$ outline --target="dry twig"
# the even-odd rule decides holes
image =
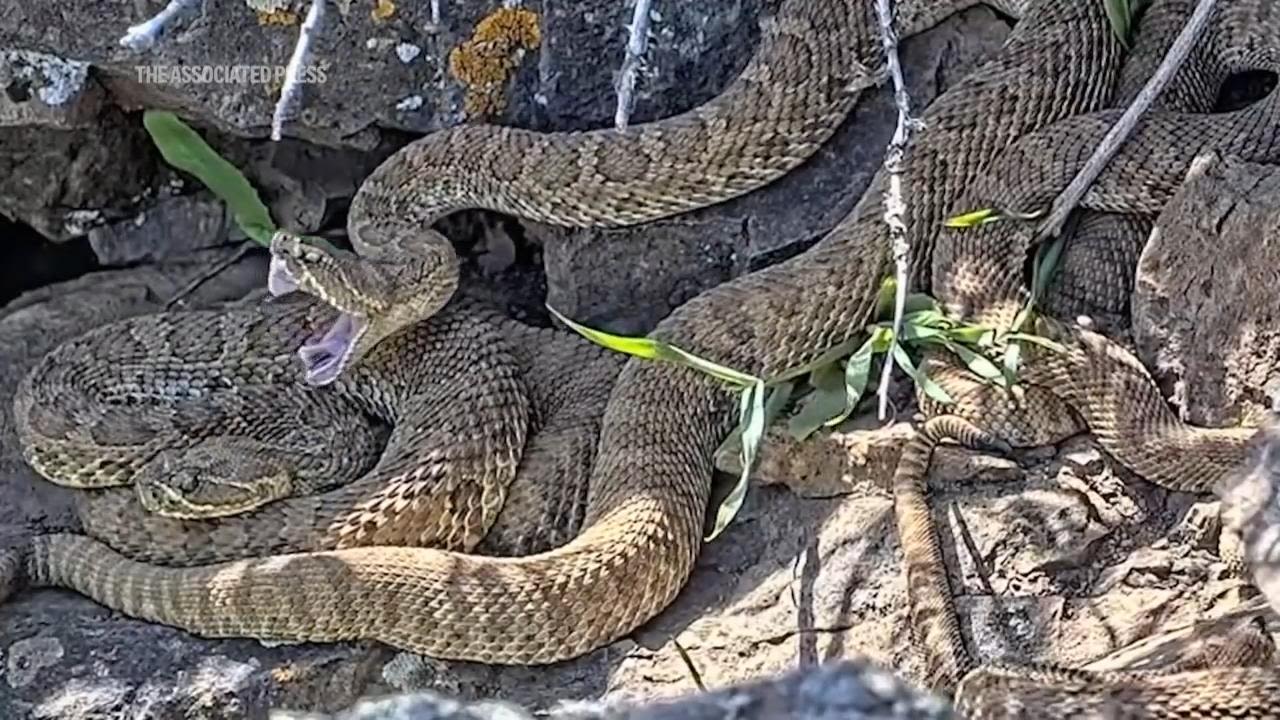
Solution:
[[[627,45],[622,65],[619,71],[616,87],[617,103],[615,114],[615,126],[619,131],[627,128],[634,103],[634,90],[637,76],[647,49],[649,21],[650,0],[635,0]]]
[[[118,41],[120,45],[127,47],[135,51],[141,52],[149,49],[156,43],[164,29],[174,18],[197,5],[197,0],[170,0],[166,7],[154,16],[146,21],[128,28],[125,35]]]
[[[910,99],[907,93],[898,52],[898,38],[893,27],[891,0],[876,0],[875,5],[880,24],[880,32],[888,71],[893,83],[895,104],[897,108],[897,122],[894,134],[886,151],[884,166],[888,176],[884,194],[884,220],[888,226],[894,260],[896,285],[893,321],[893,335],[895,343],[900,336],[909,281],[910,248],[906,235],[907,230],[904,219],[906,208],[902,187],[901,166],[911,133],[920,123],[910,115]],[[893,353],[886,353],[879,385],[879,419],[883,422],[888,416],[888,397],[893,367]]]
[[[1039,240],[1045,240],[1059,235],[1070,213],[1074,210],[1103,169],[1134,130],[1143,115],[1179,70],[1202,33],[1215,7],[1216,0],[1199,0],[1192,15],[1167,52],[1160,65],[1119,119],[1106,134],[1086,163],[1069,185],[1055,200],[1050,213],[1040,227]]]
[[[281,91],[273,112],[271,135],[271,140],[279,142],[282,138],[283,125],[296,104],[301,91],[303,70],[310,57],[310,48],[323,18],[326,0],[313,0],[307,16],[300,29],[298,40],[286,69]]]

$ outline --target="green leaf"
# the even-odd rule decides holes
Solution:
[[[924,341],[934,339],[941,339],[945,337],[947,333],[944,329],[913,323],[904,323],[902,329],[900,340],[905,341]]]
[[[1033,273],[1028,301],[1016,317],[1011,329],[1017,331],[1021,330],[1032,317],[1035,309],[1047,290],[1052,279],[1058,268],[1065,245],[1065,236],[1059,234],[1038,246],[1033,266]]]
[[[795,384],[792,380],[772,385],[765,383],[769,391],[766,397],[764,406],[766,427],[774,422],[788,403],[794,391]]]
[[[765,384],[767,391],[764,407],[766,427],[770,426],[777,418],[789,400],[794,390],[794,381],[789,381],[773,385]],[[716,450],[716,456],[731,450],[740,455],[741,451],[741,436],[743,428],[740,423],[729,433]]]
[[[883,279],[878,291],[876,301],[876,308],[873,317],[877,318],[888,317],[892,314],[895,302],[896,286],[896,278],[891,275]]]
[[[788,433],[795,439],[802,442],[820,428],[826,426],[831,419],[837,417],[842,413],[847,401],[843,386],[839,391],[825,390],[813,390],[801,400],[798,411],[788,420],[787,427]]]
[[[1005,374],[989,359],[957,343],[948,341],[945,344],[948,349],[959,357],[974,374],[986,380],[1003,385],[1006,380]]]
[[[1045,348],[1055,352],[1062,353],[1066,353],[1066,347],[1048,338],[1028,333],[1015,332],[1007,334],[1004,338],[1010,341],[1015,341],[1028,342]]]
[[[571,320],[547,304],[548,310],[563,323],[589,340],[608,349],[645,359],[666,361],[693,368],[729,384],[745,389],[764,382],[758,378],[698,357],[679,348],[651,338],[619,336],[586,327]]]
[[[844,374],[843,365],[839,362],[829,364],[817,369],[811,374],[809,382],[815,389],[836,391],[843,392],[844,388],[843,378]]]
[[[868,342],[870,345],[873,353],[887,353],[894,344],[893,330],[888,327],[878,326],[872,330]]]
[[[1035,308],[1033,300],[1029,299],[1027,303],[1019,310],[1010,326],[1001,336],[1002,341],[1010,332],[1018,332],[1035,318]]]
[[[890,276],[883,279],[877,298],[876,310],[874,317],[878,319],[892,320],[895,301],[896,281],[895,277]],[[938,311],[937,301],[925,293],[909,293],[904,300],[904,316],[927,311]]]
[[[1005,217],[993,208],[984,208],[952,216],[944,221],[944,226],[951,228],[969,228],[1001,220]]]
[[[564,316],[548,304],[548,310],[558,319],[572,329],[591,341],[608,349],[641,358],[654,360],[661,359],[664,354],[659,342],[648,338],[638,338],[618,336],[595,330],[579,324]]]
[[[869,339],[849,358],[842,373],[838,373],[834,379],[837,386],[832,388],[832,376],[825,373],[815,385],[816,391],[808,397],[798,413],[789,422],[789,432],[798,440],[805,439],[820,427],[833,427],[849,417],[862,399],[869,379],[874,353],[874,337]]]
[[[873,356],[871,343],[869,341],[853,355],[846,364],[844,377],[845,395],[845,408],[840,416],[826,423],[830,426],[840,423],[853,412],[865,391],[871,370]]]
[[[740,509],[745,499],[750,474],[766,424],[764,403],[765,387],[763,382],[757,380],[754,384],[743,390],[741,395],[739,413],[739,429],[741,441],[741,460],[742,470],[736,484],[717,509],[715,522],[710,533],[705,537],[705,541],[710,542],[720,535],[729,525]]]
[[[1104,0],[1105,10],[1113,32],[1117,39],[1126,50],[1130,48],[1129,38],[1132,24],[1132,20],[1137,8],[1137,3],[1130,0]]]
[[[765,423],[766,428],[773,424],[789,400],[794,390],[794,382],[788,381],[775,386],[765,383],[767,392],[764,400]],[[741,439],[743,427],[739,422],[719,445],[715,453],[717,468],[721,468],[720,460],[727,453],[731,452],[737,456],[738,468],[741,464]]]
[[[256,190],[236,167],[216,153],[201,136],[170,111],[149,110],[144,112],[143,124],[165,161],[176,168],[191,174],[228,205],[237,224],[248,237],[267,247],[276,228],[267,208],[262,202]]]
[[[730,384],[738,386],[748,386],[763,382],[762,380],[751,375],[717,364],[694,355],[678,347],[664,343],[658,341],[658,346],[665,353],[669,353],[671,357],[664,357],[660,359],[668,360],[694,368]]]
[[[949,335],[951,339],[957,342],[972,345],[981,346],[988,346],[993,342],[994,336],[992,329],[983,326],[971,325],[961,325],[950,330]]]
[[[949,318],[940,311],[936,309],[926,309],[903,315],[904,325],[907,324],[940,328],[949,328],[955,324],[953,320]]]
[[[896,362],[923,391],[937,402],[948,405],[954,404],[954,400],[944,389],[915,366],[905,348],[900,343],[894,343],[892,351]]]
[[[1009,378],[1013,379],[1017,377],[1017,373],[1021,363],[1021,347],[1016,341],[1005,345],[1002,363],[1004,372]]]

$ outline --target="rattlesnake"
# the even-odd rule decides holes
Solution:
[[[18,391],[15,415],[25,454],[44,475],[63,483],[83,483],[89,470],[100,470],[91,480],[108,487],[133,470],[160,475],[171,465],[196,474],[224,416],[200,410],[231,379],[243,384],[224,404],[242,410],[238,426],[259,437],[274,435],[253,425],[269,422],[282,399],[321,412],[349,405],[395,426],[382,458],[363,445],[346,443],[354,460],[340,473],[348,482],[333,490],[269,504],[251,515],[188,523],[146,513],[128,489],[77,496],[79,516],[86,530],[136,559],[181,566],[278,553],[297,548],[324,549],[380,544],[444,547],[517,555],[557,545],[576,533],[585,505],[586,485],[607,393],[621,364],[619,357],[564,332],[527,327],[467,298],[458,298],[443,312],[400,340],[433,362],[406,368],[382,348],[331,388],[315,389],[280,380],[297,372],[293,354],[315,329],[333,321],[332,308],[310,301],[139,316],[103,326],[59,346],[28,373]],[[299,448],[286,452],[267,447],[248,456],[228,457],[216,473],[231,476],[261,464],[298,463]],[[205,373],[171,362],[176,352],[193,361],[192,333],[222,341],[204,344]],[[369,423],[343,414],[333,414],[340,434]],[[237,349],[234,363],[212,361],[228,347]],[[297,433],[287,412],[282,424],[289,434]],[[112,396],[127,395],[128,404],[111,403]],[[157,476],[158,488],[173,480]],[[185,447],[194,442],[195,458]]]
[[[573,199],[612,192],[614,206],[625,207],[627,197],[669,196],[667,201],[619,214],[615,222],[631,222],[683,210],[679,192],[698,187],[698,203],[727,198],[764,183],[799,163],[825,140],[864,90],[878,81],[881,50],[872,7],[853,0],[837,4],[788,0],[765,28],[760,52],[727,92],[704,107],[667,121],[626,131],[544,136],[510,129],[464,128],[417,142],[368,179],[354,201],[349,223],[356,248],[364,258],[379,258],[379,240],[393,240],[388,261],[370,265],[296,247],[277,246],[272,284],[299,284],[347,312],[330,336],[310,345],[309,358],[320,361],[330,382],[350,360],[361,359],[386,327],[435,311],[456,286],[450,247],[415,224],[413,235],[396,234],[392,222],[411,223],[452,208],[418,202],[419,189],[403,177],[434,156],[452,169],[428,174],[441,182],[439,192],[460,191],[462,204],[479,199],[476,189],[494,185],[487,159],[521,162],[540,157],[539,173],[574,183]],[[670,491],[668,482],[633,481],[631,471],[616,467],[601,471],[615,479],[593,485],[587,530],[567,547],[547,555],[494,565],[504,582],[480,592],[456,583],[443,593],[424,591],[415,595],[458,608],[492,604],[499,619],[510,609],[512,622],[479,623],[507,638],[464,648],[445,638],[452,632],[415,632],[412,642],[374,627],[346,630],[445,656],[509,662],[544,662],[575,655],[627,630],[665,605],[682,584],[700,540],[704,491]],[[295,550],[324,550],[334,544],[315,545],[315,519],[324,502],[299,497],[250,516],[208,525],[186,525],[129,511],[128,496],[110,492],[83,510],[85,530],[135,560],[181,566]],[[576,172],[600,155],[625,167],[637,148],[672,147],[671,159],[700,144],[711,154],[701,159],[701,176],[666,190],[668,173],[605,177],[613,165],[602,160],[595,175]],[[522,635],[520,598],[528,598],[532,607],[556,608],[554,626],[570,634],[533,643]],[[494,577],[490,560],[434,553],[438,576]],[[904,35],[932,24],[953,10],[928,1],[899,7]],[[643,462],[660,480],[664,472],[689,473],[703,453],[686,453],[673,463],[642,449]],[[712,385],[713,396],[702,401],[688,440],[719,435],[722,419],[701,428],[719,404],[720,390]],[[367,330],[351,346],[351,355],[327,352],[339,335],[363,327]],[[607,580],[584,594],[547,580],[560,577],[576,586],[603,574]],[[501,210],[504,197],[517,206],[530,202],[511,190],[495,191],[486,200]],[[477,626],[470,618],[485,612],[457,614],[456,636],[463,639]],[[785,94],[785,104],[768,99],[782,86],[804,91]],[[416,260],[396,262],[416,239]],[[414,274],[429,279],[429,292],[418,292]],[[704,383],[697,379],[694,392],[679,391],[682,406]],[[506,142],[531,152],[496,152]],[[761,113],[754,121],[742,115],[750,107]],[[64,537],[49,540],[82,544],[84,539]],[[652,577],[653,583],[636,586],[636,577]],[[747,132],[736,132],[737,124],[749,120]],[[633,434],[638,441],[654,435],[647,431]],[[604,541],[604,552],[595,550],[596,537]],[[389,535],[398,525],[381,521]],[[699,165],[690,159],[683,176]],[[624,433],[628,418],[615,423]]]
[[[719,384],[679,367],[632,361],[623,368],[607,408],[582,531],[564,546],[530,557],[500,561],[431,549],[377,546],[292,554],[193,568],[163,568],[124,558],[83,535],[50,535],[0,559],[8,575],[75,588],[116,609],[207,635],[244,635],[295,640],[375,639],[430,655],[494,662],[544,663],[579,655],[628,632],[666,606],[685,583],[701,542],[713,452],[731,423],[732,398]],[[318,253],[309,258],[276,247],[278,263],[345,313],[340,331],[319,342],[307,380],[328,385],[397,341],[396,328],[440,309],[439,293],[417,293],[419,283],[448,285],[452,258],[426,222],[460,204],[477,204],[559,224],[638,222],[744,193],[804,160],[878,74],[880,42],[870,2],[787,0],[766,32],[761,52],[730,90],[701,110],[628,131],[540,136],[508,129],[468,128],[427,137],[382,165],[356,195],[350,222],[353,244],[367,263]],[[1000,54],[931,104],[903,172],[908,187],[927,188],[908,207],[913,277],[928,287],[934,236],[960,194],[998,152],[1016,139],[1060,119],[1102,108],[1121,53],[1099,2],[1061,3],[1033,2]],[[891,265],[881,217],[882,173],[863,202],[819,243],[800,256],[710,290],[684,305],[652,334],[717,362],[767,377],[806,363],[861,331],[876,305],[876,290]],[[191,546],[156,546],[147,529],[101,525],[96,533],[126,547],[131,533],[144,557],[160,564],[167,553],[185,557]],[[906,35],[965,3],[926,2],[899,7],[900,30]],[[1258,707],[1270,702],[1268,678],[1254,673],[1231,696],[1253,691]],[[1216,674],[1210,671],[1181,689],[1212,700]],[[1142,422],[1121,429],[1117,455],[1130,449]],[[1072,401],[1104,401],[1094,386]],[[1131,701],[1141,705],[1144,689],[1137,684]]]
[[[1040,333],[1063,342],[1065,353],[1030,348],[1024,380],[1034,393],[1017,406],[993,392],[975,392],[969,382],[961,411],[979,427],[966,427],[954,416],[923,434],[935,442],[940,428],[955,431],[961,440],[990,442],[993,436],[1023,445],[1056,442],[1081,429],[1093,430],[1103,447],[1140,476],[1172,489],[1205,492],[1214,490],[1242,465],[1245,445],[1254,433],[1250,429],[1190,430],[1164,404],[1147,372],[1134,357],[1096,333],[1064,325],[1045,317],[1037,322]],[[1180,113],[1167,109],[1149,113],[1129,140],[1133,149],[1114,159],[1083,199],[1087,228],[1120,245],[1140,247],[1146,236],[1138,236],[1177,189],[1197,154],[1205,148],[1260,162],[1280,162],[1280,91],[1272,91],[1264,101],[1231,113]],[[1036,224],[1012,220],[968,230],[944,232],[934,268],[934,293],[952,315],[997,328],[1008,328],[1026,300],[1022,271]],[[1071,117],[1024,136],[994,161],[966,196],[966,205],[994,208],[1014,218],[1037,215],[1069,183],[1122,111],[1114,110]],[[929,684],[949,689],[971,668],[950,600],[935,529],[923,501],[921,481],[895,480],[895,505],[912,595],[912,629],[925,653]],[[1222,9],[1189,70],[1175,79],[1175,94],[1163,107],[1208,108],[1229,73],[1253,70],[1280,71],[1280,9],[1242,2]],[[1162,0],[1149,8],[1145,17],[1160,29],[1142,38],[1150,44],[1167,44],[1189,14],[1189,7],[1175,0]],[[1130,100],[1150,57],[1138,54],[1129,60],[1121,101]],[[945,384],[957,385],[941,353],[930,357]],[[927,414],[938,416],[951,411],[923,395],[920,404]],[[1043,431],[1029,442],[1015,431],[1028,427]],[[903,460],[907,467],[922,461],[920,448]],[[1135,267],[1110,269],[1131,275]],[[1128,215],[1100,215],[1107,210]]]
[[[352,390],[316,392],[289,380],[293,352],[313,323],[331,321],[334,312],[323,305],[275,306],[261,312],[250,309],[200,312],[177,316],[155,315],[102,326],[58,346],[24,377],[15,411],[25,461],[49,480],[74,488],[94,489],[133,484],[145,509],[172,517],[199,519],[245,512],[280,498],[318,493],[371,470],[387,438],[388,425],[368,413],[376,398],[362,398],[358,381]],[[194,335],[213,339],[199,347],[186,342]],[[513,391],[496,384],[486,389],[501,396]],[[226,368],[220,373],[204,370],[212,363]]]

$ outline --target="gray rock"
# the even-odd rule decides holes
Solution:
[[[0,52],[0,85],[5,90],[0,96],[0,126],[9,126],[37,124],[60,129],[68,129],[93,125],[107,95],[100,85],[88,78],[88,63],[67,61],[52,55],[30,51],[10,50]]]
[[[153,197],[163,194],[173,173],[162,166],[135,113],[140,108],[167,108],[182,115],[257,183],[280,226],[309,233],[333,218],[373,164],[407,139],[395,131],[426,133],[465,121],[466,85],[448,71],[450,53],[463,46],[497,5],[487,0],[457,0],[443,5],[443,17],[430,18],[431,4],[384,3],[394,11],[375,18],[367,4],[335,3],[320,34],[298,115],[288,125],[288,134],[317,145],[271,144],[266,154],[232,141],[266,137],[283,71],[294,48],[300,2],[253,0],[178,15],[150,48],[138,51],[119,44],[127,29],[158,12],[165,3],[89,5],[59,0],[38,5],[0,0],[0,49],[0,57],[0,212],[31,226],[51,240],[64,240],[99,228],[97,248],[112,261],[165,256],[174,244],[149,246],[135,233],[124,233],[119,223],[149,208]],[[567,130],[610,125],[613,116],[613,64],[599,59],[622,56],[631,9],[609,0],[567,3],[525,2],[540,24],[540,43],[500,88],[501,112],[485,119],[542,130]],[[744,64],[754,45],[761,0],[720,0],[711,7],[674,7],[657,16],[633,115],[636,122],[676,113],[714,95]],[[125,234],[129,247],[109,250]]]
[[[1186,181],[1158,218],[1156,227],[1140,258],[1133,302],[1133,333],[1140,357],[1167,389],[1187,420],[1196,425],[1218,427],[1242,424],[1258,425],[1271,403],[1264,389],[1280,375],[1280,291],[1274,269],[1280,265],[1280,247],[1259,232],[1280,226],[1280,172],[1274,167],[1207,155],[1197,159]]]
[[[782,420],[767,428],[752,466],[751,480],[762,485],[779,485],[802,497],[818,498],[845,495],[860,489],[887,490],[903,446],[915,433],[909,423],[897,423],[872,430],[842,429],[837,432],[817,432],[802,441],[796,440],[788,431]],[[740,443],[725,443],[715,457],[717,470],[737,477],[741,472]]]
[[[181,631],[145,623],[111,618],[111,612],[67,593],[44,592],[21,597],[7,609],[0,644],[7,665],[0,691],[0,707],[8,717],[36,720],[69,720],[73,718],[127,717],[142,720],[165,720],[176,717],[203,718],[264,717],[263,705],[271,702],[333,708],[352,703],[368,689],[385,650],[362,645],[345,645],[265,648],[253,641],[192,641]]]
[[[158,13],[165,3],[89,5],[63,0],[34,5],[7,0],[0,1],[0,47],[38,50],[95,65],[115,94],[137,105],[177,108],[226,133],[263,138],[269,128],[280,79],[294,46],[305,3],[246,0],[179,16],[152,47],[139,53],[118,44],[126,29]],[[394,3],[390,16],[375,17],[370,3],[333,3],[319,34],[298,116],[289,124],[289,134],[322,144],[370,149],[378,142],[377,127],[424,133],[463,121],[465,87],[449,72],[449,52],[471,38],[477,23],[500,6],[488,0],[457,0],[440,4],[440,18],[431,18],[431,3]],[[609,125],[613,111],[613,72],[622,59],[631,8],[609,0],[564,3],[557,0],[523,2],[540,20],[540,42],[521,64],[504,94],[505,106],[496,119],[528,127],[576,129]],[[666,115],[709,97],[744,63],[754,40],[761,0],[719,0],[713,4],[666,7],[652,25],[653,38],[637,100],[636,119]],[[222,69],[199,70],[175,71],[177,67]],[[259,10],[284,9],[270,16]]]
[[[87,237],[101,264],[107,266],[116,266],[183,256],[197,250],[217,246],[225,241],[231,218],[224,203],[203,193],[198,195],[170,197],[160,201],[152,208],[131,219],[92,229]]]
[[[153,191],[157,165],[156,154],[140,123],[107,104],[103,88],[86,74],[88,65],[34,52],[0,51],[0,174],[0,213],[25,223],[50,239],[60,240],[84,234],[91,228],[130,216],[143,197]]]
[[[177,16],[151,48],[140,53],[118,44],[126,29],[160,11],[165,3],[86,5],[65,0],[35,5],[0,0],[0,50],[0,86],[0,211],[57,241],[133,218],[164,188],[173,174],[162,168],[138,117],[119,109],[163,108],[177,111],[234,161],[240,152],[227,137],[260,138],[267,136],[281,78],[297,37],[298,3],[250,0]],[[482,0],[453,0],[434,24],[428,4],[398,3],[389,18],[373,18],[368,4],[337,3],[323,27],[297,117],[288,124],[288,134],[316,144],[319,150],[279,150],[272,173],[253,160],[238,164],[260,186],[278,223],[297,232],[312,232],[335,213],[334,203],[352,195],[359,179],[403,137],[384,137],[384,130],[423,133],[462,122],[466,88],[448,69],[449,54],[463,44],[495,5]],[[549,0],[525,4],[540,20],[541,42],[502,89],[503,110],[491,119],[537,129],[579,129],[612,123],[614,65],[598,59],[622,55],[630,9],[607,0],[565,5]],[[636,121],[675,113],[713,95],[746,62],[755,36],[760,0],[734,0],[717,9],[677,8],[657,19],[637,98]],[[103,252],[110,258],[156,258],[165,252],[132,236],[128,250]],[[321,187],[314,156],[325,150],[365,150],[366,158],[329,158],[319,175],[342,180]],[[119,228],[99,232],[114,242]],[[284,13],[265,15],[255,10],[283,9]]]
[[[792,671],[781,676],[675,700],[644,705],[576,703],[549,711],[544,716],[561,720],[833,720],[943,720],[952,716],[945,701],[916,689],[886,671],[863,661],[845,661]],[[486,702],[466,704],[434,694],[421,693],[363,702],[348,711],[333,715],[274,712],[272,720],[533,720],[526,710],[506,703]]]
[[[1224,532],[1223,537],[1238,537],[1237,556],[1249,565],[1254,582],[1273,607],[1280,609],[1280,420],[1273,415],[1254,437],[1250,460],[1238,474],[1225,483],[1221,492],[1222,500],[1223,523],[1230,532]]]

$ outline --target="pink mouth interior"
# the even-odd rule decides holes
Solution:
[[[364,322],[355,316],[345,312],[341,312],[331,327],[317,340],[310,341],[299,347],[298,354],[304,365],[306,372],[305,378],[308,384],[317,385],[325,385],[334,381],[343,370],[356,340],[364,326]]]
[[[305,342],[297,351],[305,370],[305,381],[312,385],[326,385],[336,380],[344,368],[356,341],[365,328],[365,322],[353,314],[343,311],[323,335]],[[268,291],[274,296],[284,295],[298,290],[299,286],[281,259],[273,257],[270,264],[268,279]]]
[[[269,293],[273,296],[278,297],[298,290],[299,286],[286,266],[283,260],[277,257],[273,256],[270,261],[267,284]]]

